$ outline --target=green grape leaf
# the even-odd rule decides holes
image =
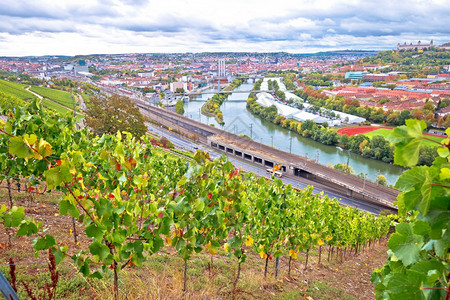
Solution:
[[[151,251],[154,253],[158,252],[164,245],[164,243],[163,239],[158,236],[155,236],[153,240],[153,243]]]
[[[432,189],[431,181],[429,177],[430,176],[427,176],[424,181],[421,188],[421,192],[422,198],[420,202],[419,203],[419,209],[424,216],[428,213],[430,206],[431,197]]]
[[[9,227],[14,227],[19,226],[19,225],[22,221],[22,220],[25,216],[24,207],[19,207],[13,206],[3,217],[4,226]]]
[[[445,259],[446,255],[448,255],[450,246],[450,235],[449,228],[447,228],[447,229],[444,233],[442,238],[438,240],[435,241],[435,243],[434,247],[437,255],[443,259]]]
[[[395,185],[396,188],[401,190],[404,191],[408,191],[416,185],[418,184],[422,184],[425,180],[426,177],[429,176],[428,169],[428,167],[424,166],[419,166],[421,167],[416,167],[406,171],[401,174],[398,179]]]
[[[43,236],[45,237],[39,237],[33,240],[32,244],[34,249],[37,251],[44,250],[48,249],[57,244],[53,236],[47,235]]]
[[[414,234],[412,228],[411,224],[407,223],[401,223],[396,226],[396,233],[392,234],[391,238],[389,240],[388,245],[398,259],[406,266],[410,265],[416,262],[420,259],[420,252],[423,245],[423,237],[419,235]]]
[[[416,206],[419,202],[422,196],[421,191],[419,190],[413,190],[411,191],[399,194],[398,198],[399,204],[398,202],[399,212],[403,215],[408,211],[416,208]],[[403,211],[403,206],[405,209],[405,211]]]
[[[59,211],[61,215],[66,215],[68,211],[73,205],[67,200],[61,200],[59,203]]]
[[[91,254],[96,255],[98,256],[100,260],[102,260],[106,258],[110,253],[110,249],[105,245],[97,241],[94,241],[90,246],[89,244],[89,249]]]
[[[422,140],[420,139],[414,139],[404,145],[398,145],[395,147],[394,154],[394,163],[402,166],[411,167],[416,165],[418,161],[418,159],[420,147]]]
[[[52,249],[52,253],[54,254],[55,258],[55,263],[58,265],[67,255],[64,253],[67,251],[67,247],[60,247],[59,249],[54,247]]]
[[[99,271],[95,271],[95,272],[89,275],[90,278],[101,279],[103,278],[103,276]]]
[[[86,227],[85,232],[87,236],[93,238],[98,241],[102,240],[104,232],[104,230],[98,227],[96,224],[93,223]]]
[[[112,236],[113,238],[113,242],[117,244],[122,244],[126,239],[126,230],[116,229],[113,234]]]
[[[32,151],[34,151],[30,149],[22,136],[14,136],[16,137],[11,137],[9,141],[9,145],[8,152],[11,154],[16,156],[20,158],[24,158],[26,159],[32,156]],[[36,137],[35,134],[34,137]]]
[[[429,261],[421,261],[415,264],[411,267],[411,271],[412,270],[422,273],[424,277],[424,283],[429,286],[433,286],[436,281],[438,280],[439,276],[440,273],[444,271],[445,268],[441,262],[436,260],[431,260]]]
[[[399,273],[392,276],[387,285],[389,291],[389,295],[391,299],[396,299],[401,300],[405,299],[412,300],[420,300],[425,299],[424,293],[420,290],[420,286],[418,286],[413,282],[404,274]]]
[[[24,221],[19,225],[17,233],[17,236],[30,236],[37,233],[38,232],[38,228],[36,224],[32,221],[31,220],[29,221]]]
[[[69,166],[68,164],[64,163],[63,163],[59,166],[57,166],[50,169],[44,172],[44,176],[45,176],[48,187],[51,189],[56,186],[58,186],[64,183],[69,183],[72,181],[73,175],[73,171]]]
[[[421,235],[423,236],[428,235],[431,229],[429,223],[421,220],[416,220],[413,224],[413,230],[414,234]]]
[[[410,119],[405,122],[406,126],[401,126],[396,128],[391,132],[387,138],[388,140],[396,145],[394,152],[394,163],[404,166],[413,166],[417,164],[418,160],[419,152],[422,141],[422,133],[425,128],[426,130],[426,123],[423,121],[419,121],[414,119]]]

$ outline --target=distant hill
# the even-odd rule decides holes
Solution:
[[[335,51],[329,51],[313,53],[309,53],[299,54],[301,56],[334,56],[351,55],[372,56],[373,56],[377,55],[379,51],[371,50],[337,50]]]

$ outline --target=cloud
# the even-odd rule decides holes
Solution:
[[[436,44],[450,41],[450,7],[446,0],[411,0],[406,4],[402,1],[380,0],[352,0],[340,1],[318,0],[240,1],[214,2],[203,0],[167,0],[163,1],[147,0],[71,0],[63,1],[41,0],[16,0],[4,2],[0,8],[0,55],[37,54],[71,54],[166,51],[181,52],[208,51],[282,51],[309,52],[320,48],[351,49],[381,49],[394,48],[397,42],[435,39]]]

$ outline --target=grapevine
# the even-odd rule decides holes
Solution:
[[[118,279],[123,268],[141,264],[164,247],[174,247],[185,263],[185,271],[192,253],[205,252],[215,256],[221,248],[238,262],[232,293],[234,297],[242,266],[249,251],[256,251],[265,261],[267,267],[270,258],[288,255],[294,261],[300,252],[308,253],[311,248],[326,245],[340,249],[367,244],[386,235],[390,225],[390,218],[372,215],[339,205],[337,200],[312,193],[312,187],[298,191],[289,185],[285,187],[280,180],[257,179],[255,175],[242,173],[223,157],[212,162],[206,153],[198,152],[187,166],[185,160],[155,151],[147,136],[137,139],[127,132],[95,136],[87,130],[76,130],[73,119],[44,111],[36,101],[25,108],[12,113],[2,112],[10,118],[0,124],[0,146],[6,151],[2,159],[2,171],[13,170],[12,174],[47,186],[47,192],[59,190],[64,194],[58,204],[61,215],[69,215],[82,225],[90,244],[86,249],[69,256],[67,247],[61,247],[53,236],[39,232],[40,225],[22,214],[23,208],[0,209],[0,221],[6,226],[18,226],[21,234],[38,235],[32,245],[36,253],[51,248],[57,263],[70,256],[80,273],[89,278],[101,278],[111,271],[114,275],[114,297],[119,298]],[[13,224],[7,221],[10,214],[17,214],[22,220]]]
[[[399,214],[404,218],[404,222],[398,224],[388,243],[389,249],[389,259],[383,267],[374,271],[372,281],[376,286],[376,299],[450,299],[450,256],[449,252],[450,240],[450,138],[444,139],[438,151],[439,155],[431,166],[414,167],[418,163],[419,149],[422,139],[422,133],[426,126],[425,122],[411,119],[406,121],[406,126],[395,128],[389,138],[391,142],[396,144],[394,161],[400,165],[413,167],[401,175],[396,183],[396,187],[403,191],[398,197]],[[450,129],[446,129],[446,134],[450,137]]]

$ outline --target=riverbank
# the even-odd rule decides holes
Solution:
[[[276,107],[265,107],[257,103],[255,96],[249,95],[246,108],[253,114],[265,120],[299,134],[304,137],[312,139],[325,145],[338,146],[342,148],[353,152],[368,158],[382,161],[386,163],[393,163],[394,154],[394,148],[383,136],[377,135],[370,138],[363,135],[350,136],[346,135],[339,135],[336,130],[328,127],[326,123],[320,125],[310,121],[300,122],[293,119],[287,119],[283,116],[278,114]],[[421,153],[419,161],[419,165],[431,165],[437,154],[436,148],[427,146],[421,146]]]
[[[208,125],[214,124],[217,128],[221,128],[231,133],[238,134],[245,134],[252,137],[253,140],[286,152],[291,152],[306,157],[314,159],[322,165],[327,166],[331,161],[333,164],[340,163],[345,164],[348,160],[350,167],[354,170],[356,174],[362,173],[366,174],[366,179],[374,182],[379,174],[384,175],[387,179],[389,184],[395,184],[399,175],[403,173],[404,169],[396,165],[385,163],[379,160],[370,159],[358,154],[332,146],[325,145],[310,138],[306,138],[296,132],[275,124],[251,113],[246,107],[246,103],[249,93],[243,93],[240,91],[249,91],[254,87],[254,83],[245,83],[235,90],[240,93],[232,93],[221,107],[226,125],[222,127],[217,123],[215,119],[201,114],[201,107],[216,91],[212,90],[210,94],[204,94],[196,96],[193,100],[185,103],[185,116]]]
[[[223,94],[217,93],[205,102],[201,108],[201,113],[209,117],[214,117],[218,124],[223,126],[225,123],[223,119],[223,114],[220,108],[223,103],[231,94]],[[232,91],[241,85],[245,80],[241,78],[236,78],[231,84],[224,89],[224,91]]]

